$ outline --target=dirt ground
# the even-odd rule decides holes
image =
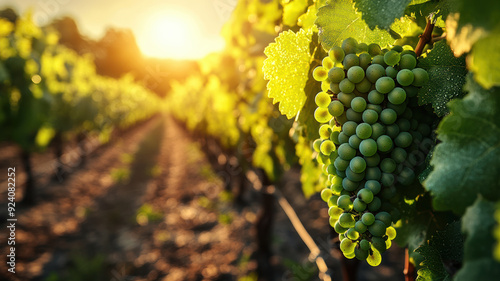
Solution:
[[[208,163],[197,142],[188,136],[177,124],[167,117],[158,117],[117,136],[109,145],[95,149],[88,157],[84,166],[70,169],[62,182],[52,178],[48,172],[53,159],[50,151],[33,156],[33,165],[38,174],[37,205],[30,207],[16,207],[16,274],[8,273],[6,262],[0,262],[0,280],[38,280],[42,281],[77,280],[256,280],[257,263],[255,259],[255,224],[260,208],[260,194],[249,187],[244,197],[245,205],[234,205],[230,194],[223,191],[223,183],[213,168]],[[273,256],[270,261],[274,280],[318,280],[316,268],[308,260],[309,251],[296,232],[283,211],[277,204],[272,236]],[[327,254],[332,246],[329,236],[328,216],[325,203],[316,196],[306,200],[301,194],[298,169],[292,169],[285,176],[280,188],[322,251],[335,280],[341,280],[340,255],[335,251]],[[383,255],[384,263],[375,270],[363,262],[360,267],[358,280],[403,280],[403,250],[394,247]],[[7,222],[6,175],[0,175],[0,226],[1,256],[7,259]],[[8,167],[16,166],[16,177],[21,183],[24,177],[16,146],[3,144],[0,148],[0,171],[7,171]],[[18,195],[22,187],[18,185]],[[75,148],[71,145],[66,151]]]

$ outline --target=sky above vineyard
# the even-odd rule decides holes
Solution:
[[[208,53],[222,49],[224,44],[220,31],[224,23],[228,19],[233,8],[238,0],[187,0],[183,1],[169,0],[144,0],[140,1],[130,0],[113,1],[91,0],[82,1],[68,0],[3,0],[0,6],[0,10],[9,6],[14,8],[17,12],[23,14],[31,8],[35,22],[41,25],[48,23],[54,18],[69,16],[76,20],[82,33],[93,39],[97,39],[103,36],[107,27],[129,28],[134,32],[138,44],[145,56],[182,59],[194,59],[203,57]]]

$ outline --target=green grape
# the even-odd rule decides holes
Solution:
[[[399,126],[395,124],[391,124],[391,125],[386,126],[386,135],[387,135],[392,139],[396,137],[399,133],[400,131]]]
[[[342,195],[338,198],[337,205],[337,206],[345,211],[348,211],[352,209],[352,202],[349,195]]]
[[[381,112],[379,117],[382,122],[387,125],[393,124],[396,120],[397,118],[397,114],[393,109],[387,108]]]
[[[349,213],[344,213],[340,215],[339,220],[340,225],[345,228],[349,228],[354,227],[355,223],[354,217]],[[384,234],[385,232],[385,224],[384,226]]]
[[[340,145],[339,137],[340,133],[339,131],[332,131],[331,135],[330,136],[330,140],[334,142],[336,145]]]
[[[355,253],[353,252],[351,253],[344,253],[344,255],[347,259],[351,259],[355,258]]]
[[[343,212],[343,210],[337,206],[331,206],[328,211],[329,216],[335,219],[338,219],[339,217]]]
[[[358,233],[362,233],[361,234],[366,232],[367,228],[367,226],[360,220],[358,220],[355,224],[354,230],[355,229]],[[365,203],[365,207],[366,209],[366,205]]]
[[[345,77],[345,73],[343,69],[339,67],[332,67],[328,72],[328,80],[329,78],[332,83],[340,83]]]
[[[372,128],[370,124],[366,123],[360,123],[356,128],[356,134],[361,140],[368,139],[372,134]]]
[[[411,55],[412,56],[416,59],[417,58],[416,53],[412,50],[407,49],[409,50],[404,50],[401,52],[401,56],[403,56],[407,54]]]
[[[380,254],[377,250],[372,250],[371,254],[370,252],[366,260],[369,265],[373,267],[380,265],[382,258]]]
[[[337,170],[341,171],[345,171],[347,168],[349,164],[349,161],[347,160],[342,159],[341,157],[337,157],[334,161],[334,165]]]
[[[319,133],[320,137],[322,140],[329,139],[330,136],[332,131],[330,126],[327,124],[323,124],[325,125],[321,125],[319,129]]]
[[[320,147],[320,151],[325,155],[330,155],[335,149],[335,144],[330,140],[326,140],[324,141],[323,141]]]
[[[334,165],[333,164],[329,164],[326,168],[326,172],[330,175],[328,176],[332,175],[335,175],[335,169],[336,169]],[[330,181],[331,183],[331,180]]]
[[[375,111],[371,109],[366,109],[362,114],[362,120],[367,123],[371,125],[375,124],[377,122],[378,118],[378,113]]]
[[[371,190],[367,189],[368,188],[363,188],[357,193],[357,197],[362,201],[367,204],[371,203],[373,200],[374,196]]]
[[[396,229],[391,226],[389,226],[386,230],[386,234],[388,237],[388,239],[393,240],[396,238],[397,234]]]
[[[365,71],[367,68],[371,63],[372,58],[371,58],[370,54],[366,53],[362,53],[359,55],[360,65]]]
[[[409,185],[413,182],[415,178],[415,174],[413,170],[407,167],[405,167],[399,175],[398,179],[400,183],[404,186],[408,186]]]
[[[342,49],[344,50],[345,54],[355,54],[357,50],[358,43],[357,42],[354,38],[350,37],[349,37],[342,42]]]
[[[340,89],[340,84],[338,83],[330,83],[329,86],[329,88],[333,93],[338,94],[341,92]]]
[[[332,68],[333,66],[334,68],[334,63],[332,59],[328,56],[324,58],[323,58],[322,62],[322,66],[326,69],[328,70]]]
[[[364,239],[362,239],[359,243],[360,249],[362,249],[368,251],[370,248],[370,242],[368,240]]]
[[[349,137],[349,141],[348,142],[351,147],[355,149],[359,149],[359,144],[360,144],[362,140],[356,135],[353,135]]]
[[[343,189],[347,191],[351,192],[357,189],[359,184],[356,182],[351,180],[347,177],[345,177],[342,182]]]
[[[405,86],[407,87],[403,87],[403,88],[407,94],[407,96],[408,98],[415,97],[418,95],[418,88],[414,86]]]
[[[329,223],[331,227],[334,227],[338,220],[339,219],[336,219],[332,217],[329,218]]]
[[[392,186],[394,183],[395,182],[394,175],[390,173],[382,173],[382,176],[381,181],[382,185],[388,187],[388,186]]]
[[[361,122],[362,120],[362,114],[359,112],[354,111],[352,108],[350,108],[346,111],[346,115],[347,119],[351,120],[355,122]]]
[[[334,229],[337,233],[342,234],[346,232],[348,228],[345,228],[341,226],[338,220],[337,221],[334,226]]]
[[[389,158],[386,158],[382,160],[380,164],[380,169],[385,173],[392,173],[395,171],[396,167],[397,166],[395,161],[393,159]]]
[[[380,157],[378,153],[377,153],[372,156],[368,157],[364,157],[364,158],[366,162],[368,167],[373,167],[377,166],[380,162]]]
[[[370,167],[366,169],[366,173],[365,178],[368,180],[379,180],[381,177],[381,172],[379,168],[377,167]]]
[[[332,117],[328,111],[328,109],[326,108],[319,107],[315,110],[314,115],[314,117],[317,122],[321,123],[325,123],[329,121]]]
[[[394,141],[397,146],[400,147],[405,148],[410,146],[413,140],[412,136],[410,133],[406,132],[401,132],[395,139]]]
[[[336,174],[340,177],[344,178],[346,177],[345,172],[346,171],[342,171],[336,170]],[[341,191],[341,195],[345,195],[342,193]]]
[[[368,53],[373,57],[377,55],[380,55],[382,52],[381,47],[377,44],[373,43],[368,45]]]
[[[351,102],[351,108],[355,111],[359,113],[363,112],[366,108],[366,106],[367,104],[365,99],[361,97],[355,97]]]
[[[388,212],[383,211],[378,213],[375,216],[376,220],[378,220],[384,223],[386,227],[392,226],[391,225],[392,221],[392,217],[391,216]],[[385,235],[385,230],[384,233]],[[381,236],[383,235],[378,235]]]
[[[373,238],[372,236],[372,240],[371,242],[373,247],[379,251],[381,253],[386,251],[387,250],[386,245],[386,240],[381,237],[374,236]]]
[[[320,82],[326,80],[328,77],[328,73],[326,69],[322,66],[317,66],[313,71],[313,77],[315,80]]]
[[[347,77],[351,82],[356,84],[357,83],[361,82],[364,78],[365,77],[365,73],[363,69],[359,66],[353,66],[347,70]]]
[[[385,75],[385,70],[383,66],[379,64],[373,64],[367,67],[365,75],[366,77],[370,82],[375,83],[377,80]]]
[[[375,140],[376,140],[382,135],[386,133],[386,127],[380,123],[376,122],[378,123],[373,124],[372,127],[372,133],[371,138]]]
[[[323,201],[327,202],[329,199],[333,194],[331,190],[327,188],[326,188],[321,191],[321,197]]]
[[[374,236],[382,236],[385,234],[387,226],[383,222],[379,220],[375,220],[369,227],[368,225],[368,231]],[[340,222],[340,219],[339,220]]]
[[[372,83],[365,77],[361,82],[356,84],[355,87],[356,90],[363,94],[364,94],[368,93],[371,89],[372,87]]]
[[[414,141],[418,141],[418,142],[422,141],[423,137],[420,132],[416,131],[411,131],[410,133]]]
[[[338,117],[344,113],[344,105],[338,100],[333,100],[335,101],[331,101],[328,106],[328,110],[331,115],[335,117]]]
[[[346,93],[352,93],[355,88],[355,84],[351,82],[348,78],[344,78],[339,84],[339,88],[341,92]]]
[[[343,67],[346,71],[347,70],[354,66],[359,66],[360,62],[359,57],[355,54],[349,54],[345,56],[343,63]]]
[[[350,161],[350,165],[349,166],[352,171],[356,173],[362,173],[366,168],[366,162],[362,157],[358,156],[356,156]]]
[[[390,92],[395,87],[395,83],[393,79],[389,77],[381,77],[375,82],[375,86],[377,91],[383,94],[386,94]]]
[[[403,47],[399,45],[395,45],[391,50],[401,53],[403,51]]]
[[[357,240],[359,238],[359,234],[354,228],[350,228],[346,233],[347,238],[348,238],[352,240]]]
[[[321,89],[323,92],[327,92],[330,88],[330,81],[327,80],[329,79],[322,81],[321,84]]]
[[[347,178],[353,181],[359,182],[360,181],[365,177],[365,173],[364,172],[360,173],[356,173],[351,170],[350,167],[347,167],[346,170],[346,174]]]
[[[411,122],[411,130],[416,130],[418,126],[418,121],[414,119],[412,119]]]
[[[343,188],[342,183],[343,179],[339,176],[334,176],[331,182],[333,182],[332,183],[330,187],[333,193],[339,193],[341,192]]]
[[[315,102],[317,106],[322,107],[328,107],[328,106],[330,103],[331,99],[329,94],[325,92],[319,92],[315,97]]]
[[[357,46],[357,53],[367,52],[368,50],[368,45],[365,43],[359,43]]]
[[[374,197],[373,201],[370,203],[369,203],[367,207],[370,212],[377,212],[380,208],[382,204],[380,199],[378,197]]]
[[[412,71],[408,69],[401,69],[397,74],[396,78],[398,83],[403,86],[408,86],[412,84],[414,80],[414,75]]]
[[[385,63],[384,59],[384,55],[380,54],[381,55],[377,55],[372,58],[372,65],[377,64],[382,66],[384,70],[384,75],[385,73],[385,67],[389,66]]]
[[[393,142],[391,138],[390,137],[386,135],[383,135],[379,137],[376,142],[377,142],[377,149],[382,152],[386,152],[390,151],[393,147]]]
[[[338,97],[339,101],[341,101],[344,106],[350,108],[351,106],[351,101],[356,97],[354,93],[348,93],[340,92],[337,97]]]
[[[366,212],[368,213],[364,213],[361,218],[362,223],[368,226],[372,225],[375,221],[375,217],[372,213]]]
[[[336,206],[336,202],[337,202],[339,196],[334,194],[329,198],[329,199],[327,203],[328,205],[328,207]]]
[[[372,139],[365,139],[360,143],[359,150],[360,151],[362,155],[369,157],[369,156],[373,156],[377,151],[377,143]]]
[[[317,160],[319,164],[328,164],[330,161],[329,157],[325,155],[320,152],[319,152],[316,158],[316,160]]]
[[[375,195],[379,193],[381,189],[381,183],[376,180],[369,180],[365,182],[364,188],[369,190]]]
[[[387,65],[392,66],[397,65],[400,60],[400,54],[396,51],[391,50],[384,54],[384,61]]]
[[[392,66],[388,66],[388,68],[387,66],[385,70],[386,76],[387,76],[394,79],[396,78],[398,71]]]
[[[396,123],[401,131],[405,131],[406,132],[410,130],[411,128],[411,124],[409,120],[407,119],[401,118],[397,120]]]
[[[347,143],[349,140],[349,136],[347,136],[344,132],[340,132],[338,138],[340,144]]]
[[[423,136],[429,136],[431,132],[431,130],[430,126],[424,123],[420,123],[420,125],[419,123],[417,129],[422,135]]]
[[[347,121],[342,127],[342,131],[348,136],[350,136],[356,134],[356,129],[358,125],[353,121]]]
[[[320,139],[316,139],[313,143],[313,148],[316,152],[320,152],[320,147],[322,140]]]
[[[388,98],[389,102],[390,102],[396,105],[402,104],[406,99],[406,93],[403,89],[399,87],[395,87],[390,93],[389,91]]]
[[[429,76],[426,70],[425,70],[421,68],[416,68],[412,70],[412,71],[414,75],[414,80],[412,84],[413,86],[420,87],[424,86],[429,80]]]
[[[368,97],[368,101],[373,104],[381,104],[384,100],[384,95],[375,90],[373,90],[369,92]]]
[[[346,238],[341,241],[340,246],[341,251],[345,254],[349,254],[354,253],[354,251],[356,244],[352,242],[352,240]]]
[[[395,111],[397,115],[399,115],[403,114],[407,107],[407,103],[406,101],[401,104],[397,105],[392,103],[388,103],[387,106],[389,108]]]
[[[380,114],[382,110],[382,109],[381,105],[371,104],[367,104],[367,109],[371,109],[375,111],[380,115]]]
[[[341,47],[337,46],[336,46],[329,50],[329,57],[335,62],[341,62],[344,60],[345,54],[344,50]]]

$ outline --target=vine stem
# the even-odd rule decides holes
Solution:
[[[416,52],[417,57],[421,55],[424,48],[426,44],[432,42],[432,34],[435,23],[434,14],[431,14],[427,19],[427,23],[423,33],[420,37],[420,38],[415,49],[415,54]]]
[[[405,267],[404,269],[405,281],[415,281],[415,268],[413,264],[413,263],[410,262],[409,252],[408,248],[405,248]]]

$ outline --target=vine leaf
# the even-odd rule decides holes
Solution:
[[[447,39],[451,44],[456,56],[468,52],[476,41],[488,35],[491,31],[500,27],[500,21],[497,20],[500,18],[500,1],[494,0],[480,0],[476,1],[460,0],[453,0],[455,13],[451,13],[448,17],[446,23],[447,35]]]
[[[356,7],[362,14],[363,19],[372,30],[377,26],[381,29],[389,29],[394,21],[398,18],[402,17],[407,6],[412,0],[360,0],[355,2],[356,3]]]
[[[472,50],[470,58],[470,70],[475,73],[474,77],[478,83],[482,85],[485,88],[490,88],[493,86],[500,86],[500,69],[497,64],[500,60],[500,52],[497,51],[500,49],[500,26],[488,36],[476,42]]]
[[[438,137],[442,142],[436,146],[431,163],[434,169],[423,184],[433,197],[433,205],[436,210],[451,210],[458,214],[462,214],[468,206],[472,204],[479,193],[488,199],[495,200],[500,199],[498,188],[500,184],[500,177],[498,173],[500,169],[500,119],[500,88],[493,88],[489,90],[484,90],[469,77],[466,88],[469,92],[464,98],[451,101],[448,105],[450,109],[450,114],[442,120],[437,129]]]
[[[434,281],[439,280],[445,281],[452,280],[452,276],[460,267],[463,256],[463,237],[460,231],[460,222],[456,221],[447,225],[444,230],[436,232],[426,244],[418,248],[416,251],[422,255],[424,259],[421,264],[422,268],[418,270],[418,276],[417,281],[425,281],[430,280]]]
[[[464,246],[464,262],[463,266],[456,274],[454,280],[459,281],[473,280],[492,281],[497,280],[500,275],[500,263],[493,259],[493,249],[496,242],[492,234],[496,222],[494,218],[495,207],[495,203],[487,201],[482,198],[478,198],[474,204],[467,209],[462,219],[462,231],[466,234],[466,238]]]
[[[419,93],[419,105],[431,103],[437,116],[442,116],[448,113],[446,105],[452,99],[463,96],[463,87],[465,83],[467,71],[465,60],[465,56],[456,58],[446,42],[440,41],[434,45],[434,48],[428,53],[427,57],[421,58],[418,66],[427,70],[430,78],[428,83],[422,87]]]
[[[372,43],[376,43],[382,46],[393,44],[395,40],[388,31],[377,29],[371,30],[369,26],[362,19],[361,13],[356,11],[352,0],[332,0],[318,10],[317,18],[315,22],[319,29],[319,38],[322,45],[325,50],[329,50],[334,46],[339,45],[345,38],[352,37],[360,42]],[[403,37],[412,31],[409,21],[406,17],[401,20],[398,20],[391,26],[393,31]],[[405,22],[405,24],[400,23]]]
[[[294,117],[304,105],[306,98],[304,90],[308,78],[310,58],[311,58],[309,46],[311,41],[312,32],[307,32],[302,30],[296,33],[290,31],[286,31],[282,33],[275,39],[275,43],[271,43],[264,51],[267,58],[264,62],[263,70],[265,79],[270,81],[267,83],[268,96],[273,99],[274,104],[279,102],[279,109],[282,114],[286,115],[289,119]]]

